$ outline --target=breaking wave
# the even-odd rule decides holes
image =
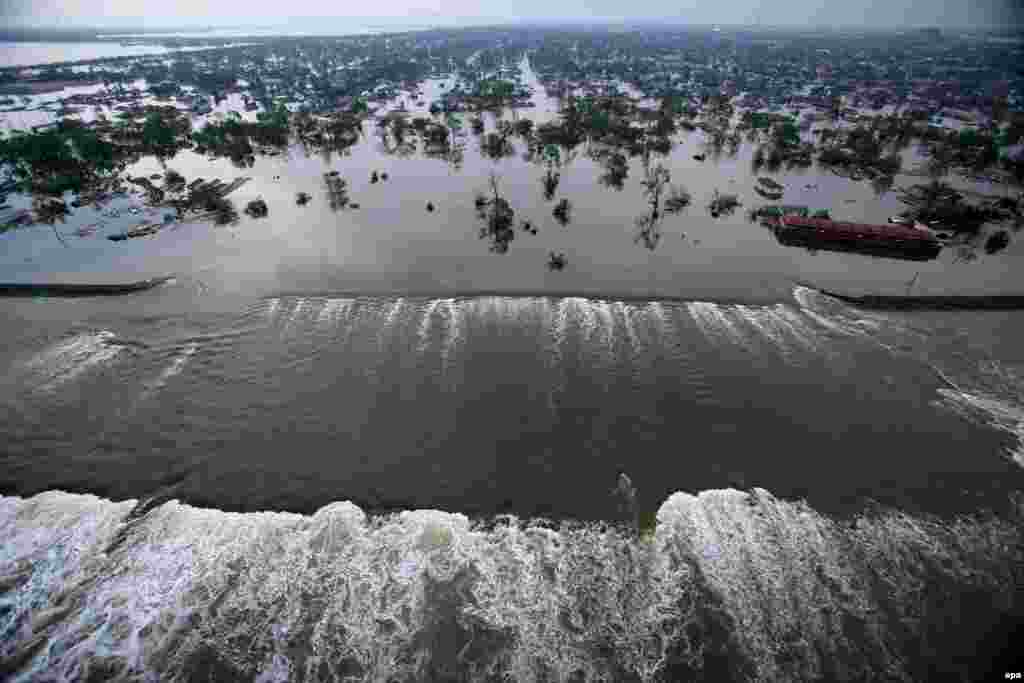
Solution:
[[[1019,587],[1024,577],[1021,500],[1011,519],[977,516],[945,521],[881,509],[840,521],[757,489],[675,493],[660,506],[656,526],[639,534],[608,525],[561,525],[504,517],[484,523],[457,514],[421,509],[371,518],[351,502],[332,503],[310,516],[274,512],[235,514],[170,502],[145,506],[57,492],[0,501],[0,672],[6,680],[473,681],[887,680],[978,679],[992,671],[1023,615]]]

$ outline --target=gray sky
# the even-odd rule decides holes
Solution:
[[[342,0],[290,0],[275,2],[264,0],[0,0],[0,15],[8,25],[101,27],[105,28],[134,27],[160,28],[188,25],[246,26],[257,25],[287,25],[295,30],[337,30],[369,23],[418,24],[480,23],[505,20],[598,19],[667,19],[696,24],[786,24],[895,26],[900,25],[938,25],[942,26],[1001,25],[1024,22],[1024,0],[634,0],[626,4],[618,0],[515,0],[377,0],[359,3]]]

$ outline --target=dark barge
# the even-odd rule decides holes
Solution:
[[[810,249],[851,252],[883,257],[922,261],[933,260],[940,253],[942,245],[930,232],[901,225],[876,225],[788,215],[784,215],[772,221],[773,230],[777,240],[787,246],[798,246]]]

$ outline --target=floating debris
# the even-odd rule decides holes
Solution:
[[[118,233],[108,236],[108,240],[115,241],[126,241],[124,240],[154,235],[164,226],[160,223],[142,225],[122,233]]]
[[[267,217],[269,210],[267,204],[262,198],[258,198],[251,201],[247,204],[245,211],[246,214],[254,218],[258,218]]]
[[[741,204],[736,194],[721,194],[716,188],[712,199],[708,206],[708,210],[713,218],[719,218],[722,214],[731,215]]]

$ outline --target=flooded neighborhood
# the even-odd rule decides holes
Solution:
[[[611,20],[433,21],[418,8],[379,24],[348,16],[341,31],[297,0],[293,19],[275,29],[178,23],[173,30],[11,28],[0,39],[0,418],[0,532],[0,680],[349,681],[687,681],[985,680],[1020,670],[1015,634],[1024,626],[1024,239],[1024,35],[1014,24],[766,25]]]

